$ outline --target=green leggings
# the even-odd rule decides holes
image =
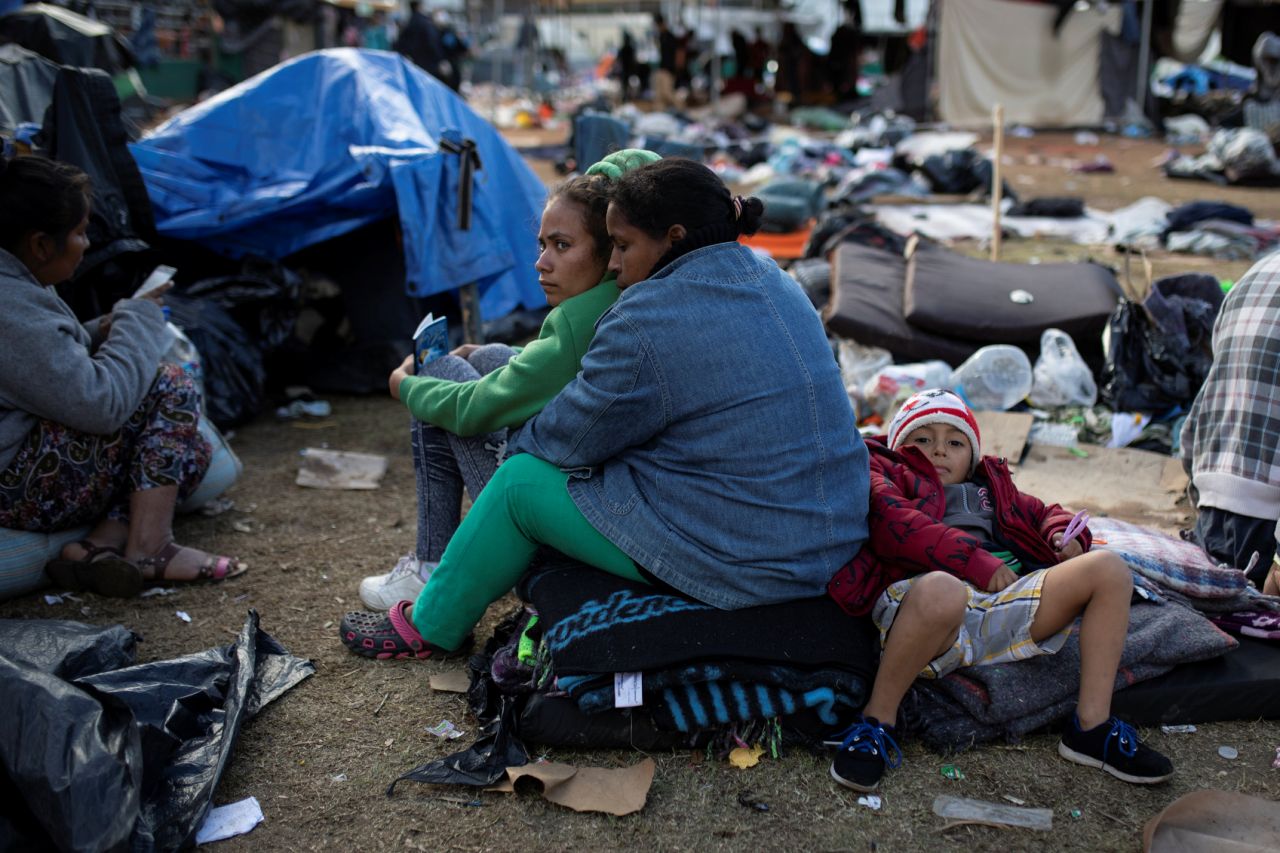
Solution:
[[[539,545],[546,544],[571,557],[625,579],[647,583],[632,559],[592,527],[570,498],[567,486],[568,475],[549,463],[526,454],[519,454],[501,464],[453,536],[413,608],[412,621],[426,642],[446,650],[457,649],[490,604],[511,590],[529,565]]]

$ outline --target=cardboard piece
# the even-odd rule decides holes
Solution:
[[[296,482],[300,486],[327,489],[354,490],[368,490],[377,489],[387,469],[387,458],[379,455],[314,448],[307,448],[302,451],[302,461]]]
[[[1146,823],[1143,833],[1143,844],[1145,853],[1204,853],[1228,850],[1234,853],[1259,853],[1280,849],[1280,803],[1238,793],[1215,790],[1199,790],[1183,795]]]
[[[619,816],[630,814],[640,810],[645,805],[655,770],[653,759],[646,759],[632,767],[617,769],[595,768],[579,768],[554,762],[535,763],[506,769],[507,777],[485,790],[512,793],[520,779],[530,779],[540,787],[543,797],[551,802],[582,812],[603,812]]]
[[[442,692],[467,693],[470,686],[470,677],[468,673],[463,671],[448,671],[429,675],[429,685],[433,691]]]
[[[1177,461],[1165,455],[1129,448],[1111,448],[1082,444],[1078,449],[1087,455],[1080,457],[1065,448],[1032,445],[1022,463],[1014,473],[1014,480],[1019,489],[1048,502],[1057,503],[1071,510],[1087,509],[1093,517],[1112,516],[1168,532],[1175,532],[1186,525],[1190,517],[1189,508],[1177,506],[1177,497],[1185,488],[1185,476],[1177,478]]]
[[[933,810],[936,815],[948,819],[947,827],[964,824],[978,824],[999,827],[1014,827],[1048,831],[1052,829],[1052,809],[1026,808],[944,795],[936,797],[933,803]]]
[[[1016,465],[1022,456],[1034,418],[1031,414],[1025,412],[975,411],[975,416],[979,429],[982,454],[1005,458],[1012,465]]]

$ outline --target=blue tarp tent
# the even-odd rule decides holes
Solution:
[[[427,297],[477,281],[484,319],[495,319],[517,308],[546,305],[535,271],[537,226],[546,195],[544,186],[510,145],[446,86],[395,53],[355,49],[333,49],[307,54],[271,69],[175,116],[131,147],[143,175],[161,234],[194,241],[234,258],[255,253],[276,259],[398,213],[402,231],[408,293]],[[458,229],[460,156],[441,148],[441,140],[474,139],[482,167],[474,175],[473,215],[469,232]]]

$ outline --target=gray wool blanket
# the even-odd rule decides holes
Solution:
[[[1060,653],[1006,664],[966,668],[937,681],[918,679],[903,703],[899,718],[903,732],[939,752],[960,751],[976,744],[998,740],[1015,741],[1037,729],[1068,717],[1074,710],[1079,683],[1080,663],[1077,627]],[[1129,631],[1116,680],[1116,690],[1164,674],[1176,665],[1218,657],[1239,644],[1197,611],[1172,600],[1162,604],[1135,601],[1131,611]]]

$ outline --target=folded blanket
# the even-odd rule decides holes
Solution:
[[[799,668],[834,667],[870,683],[878,657],[878,638],[868,619],[850,619],[830,598],[824,597],[731,611],[721,610],[643,584],[628,582],[593,568],[558,566],[533,574],[523,584],[523,593],[545,621],[544,644],[550,653],[552,668],[558,677],[576,674],[659,671],[694,662],[741,660],[782,664]]]
[[[1011,663],[967,668],[936,681],[917,680],[904,703],[902,713],[903,728],[936,751],[951,751],[998,739],[1014,740],[1073,712],[1079,685],[1080,663],[1078,636],[1074,633],[1059,653]],[[1239,644],[1194,610],[1173,602],[1161,605],[1137,601],[1131,609],[1129,630],[1116,680],[1116,690],[1167,672],[1178,664],[1218,657]]]
[[[1089,527],[1095,538],[1105,540],[1099,547],[1119,553],[1134,571],[1157,583],[1194,599],[1233,599],[1243,594],[1248,583],[1243,572],[1234,568],[1215,565],[1198,545],[1175,538],[1151,529],[1110,518],[1099,518],[1091,521]]]
[[[791,715],[803,709],[813,710],[821,721],[834,727],[842,717],[839,711],[854,711],[864,704],[869,684],[863,677],[841,669],[802,670],[790,667],[741,661],[697,664],[642,674],[643,706],[660,728],[693,731],[724,724]],[[555,684],[568,693],[584,713],[600,713],[614,709],[614,688],[612,675],[571,675],[558,677]]]

